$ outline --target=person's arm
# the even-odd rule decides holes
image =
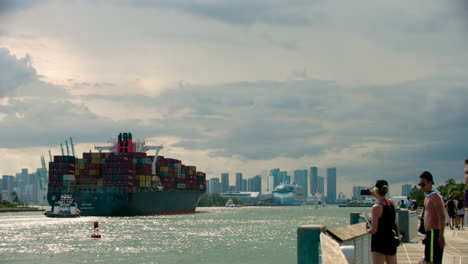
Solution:
[[[383,206],[382,206],[378,204],[373,206],[371,214],[371,228],[366,231],[371,234],[375,234],[377,232],[379,219],[381,217],[383,209]]]
[[[440,231],[439,244],[442,249],[445,245],[444,231],[445,225],[445,218],[444,209],[445,211],[443,200],[442,202],[442,198],[439,197],[439,199],[432,199],[434,212],[436,213],[439,218],[440,228],[439,226]]]

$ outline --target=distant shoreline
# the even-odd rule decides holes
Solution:
[[[36,208],[26,207],[19,207],[15,208],[0,208],[0,213],[13,212],[20,212],[37,211],[45,211],[45,209]]]

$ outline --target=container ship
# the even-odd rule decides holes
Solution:
[[[206,190],[206,174],[196,170],[196,166],[186,166],[179,160],[157,155],[163,146],[146,146],[144,141],[139,140],[133,141],[131,133],[120,133],[117,139],[111,140],[110,146],[94,147],[99,152],[84,152],[82,158],[69,155],[55,156],[49,164],[48,202],[53,207],[63,194],[72,195],[82,215],[103,216],[124,216],[193,213],[200,198]],[[148,150],[156,150],[155,156],[146,155]]]

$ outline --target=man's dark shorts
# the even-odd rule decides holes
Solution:
[[[439,240],[440,230],[436,229],[433,229],[426,232],[426,236],[423,242],[425,245],[425,261],[429,262],[433,262],[435,264],[441,264],[442,262],[443,248],[440,247]]]

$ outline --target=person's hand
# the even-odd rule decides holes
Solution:
[[[442,248],[446,247],[445,246],[445,241],[444,236],[440,236],[439,241],[439,246]]]
[[[377,198],[376,194],[374,190],[370,190],[369,195],[370,196],[372,196],[377,199]]]

